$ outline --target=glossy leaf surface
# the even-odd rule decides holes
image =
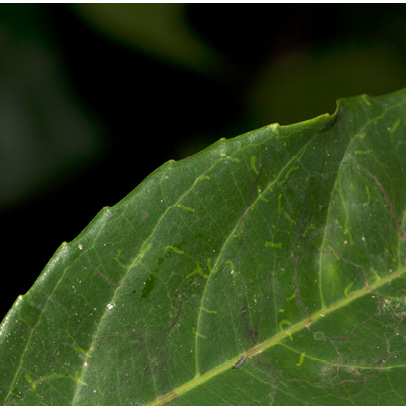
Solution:
[[[163,165],[113,208],[105,208],[73,242],[61,245],[31,290],[17,300],[0,327],[0,402],[7,405],[274,405],[360,405],[399,404],[406,402],[405,370],[406,252],[405,212],[406,202],[406,91],[375,99],[365,96],[341,101],[336,114],[285,127],[272,125],[230,140],[221,140],[195,157]]]

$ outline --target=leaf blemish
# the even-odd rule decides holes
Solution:
[[[254,345],[256,345],[257,344],[258,330],[257,330],[259,322],[259,316],[257,319],[256,323],[252,328],[248,317],[247,315],[248,313],[248,308],[245,308],[242,312],[245,323],[248,331],[248,335],[250,336],[252,340]]]
[[[177,207],[185,211],[188,211],[192,213],[195,213],[196,210],[194,208],[181,205],[182,204],[178,204]]]
[[[391,133],[394,133],[397,129],[399,126],[401,122],[401,121],[400,117],[393,125],[390,130]]]
[[[348,293],[352,286],[353,286],[353,282],[350,282],[346,287],[344,291],[345,296],[348,297]]]
[[[300,367],[302,364],[305,357],[305,353],[300,353],[299,361],[300,362],[296,363],[296,366]]]
[[[278,242],[280,243],[275,243],[270,241],[266,241],[264,245],[266,246],[264,247],[280,248],[282,247],[282,243]]]
[[[90,260],[88,256],[85,254],[87,261],[90,267],[105,281],[110,285],[116,288],[120,286],[120,284],[117,284],[113,282],[108,278],[94,266],[93,265]]]
[[[243,354],[239,361],[237,361],[235,365],[232,366],[232,369],[236,369],[243,365],[243,364],[247,358],[248,356],[247,354]]]
[[[250,161],[252,170],[257,174],[259,174],[259,172],[257,168],[256,167],[256,156],[251,156]]]
[[[207,336],[204,335],[200,333],[193,327],[192,330],[193,334],[194,334],[198,337],[202,338],[203,339],[207,339]]]
[[[178,322],[181,316],[183,310],[183,306],[181,305],[179,308],[178,312],[175,318],[172,322],[171,325],[164,331],[166,332],[170,331]]]
[[[206,309],[206,308],[202,306],[201,309],[203,311],[210,314],[217,314],[217,311],[216,310],[212,310]]]
[[[299,170],[299,166],[291,166],[286,173],[285,178],[278,183],[278,185],[282,185],[288,181],[289,177],[292,172],[297,171]]]
[[[179,254],[184,254],[186,253],[177,247],[175,246],[169,246],[169,245],[164,248],[169,252],[173,252]]]
[[[405,241],[406,239],[406,232],[399,223],[395,213],[391,202],[383,186],[375,175],[372,174],[369,170],[358,163],[358,166],[364,171],[365,171],[368,176],[375,181],[375,182],[380,189],[383,195],[384,199],[389,207],[390,211],[390,213],[398,230],[402,235],[402,240]]]
[[[240,161],[239,159],[231,156],[225,155],[227,154],[222,153],[221,155],[220,153],[221,158],[233,161],[234,162],[239,163]]]
[[[190,273],[186,276],[186,280],[187,279],[196,274],[197,274],[205,278],[208,278],[208,275],[206,275],[200,265],[200,261],[197,261],[196,264],[196,268]]]
[[[147,298],[149,294],[150,294],[154,287],[157,279],[158,279],[155,275],[151,273],[150,276],[150,278],[145,281],[144,284],[145,285],[142,291],[140,300]]]

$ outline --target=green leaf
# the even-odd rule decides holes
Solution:
[[[186,4],[126,4],[84,4],[74,5],[73,9],[88,23],[98,30],[120,41],[126,45],[132,45],[140,51],[154,56],[192,69],[206,75],[208,70],[213,74],[218,74],[219,65],[227,63],[211,46],[193,32],[186,18]]]
[[[84,163],[94,162],[107,152],[105,133],[96,134],[88,118],[84,117],[82,105],[72,90],[73,86],[62,60],[60,46],[55,41],[55,32],[45,9],[32,4],[18,5],[1,5],[0,24],[3,37],[0,59],[0,86],[3,90],[0,95],[0,123],[1,145],[0,176],[0,209],[14,207],[27,200],[27,195],[37,194],[46,185],[58,184],[66,176],[85,169]]]
[[[405,373],[406,295],[405,169],[406,161],[406,90],[380,98],[360,97],[340,101],[336,113],[290,126],[271,125],[230,140],[221,140],[195,157],[164,164],[116,206],[103,209],[75,240],[60,247],[30,291],[16,301],[0,329],[0,401],[6,405],[308,405],[358,405],[403,404],[406,399]]]
[[[262,67],[250,84],[250,89],[246,96],[250,111],[256,122],[265,123],[270,122],[270,114],[283,124],[301,120],[327,112],[333,112],[335,108],[335,99],[344,95],[355,95],[366,90],[373,94],[383,94],[398,88],[404,84],[404,65],[397,55],[386,47],[375,47],[371,49],[367,47],[357,48],[346,43],[341,47],[330,47],[311,52],[296,52],[277,61],[270,59],[268,64]],[[369,68],[374,65],[374,69]]]

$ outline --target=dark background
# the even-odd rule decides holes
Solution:
[[[0,203],[3,317],[18,296],[29,289],[60,244],[75,239],[102,207],[115,204],[133,189],[152,171],[169,159],[179,159],[195,153],[222,137],[230,138],[270,123],[290,124],[334,111],[336,99],[366,93],[376,96],[405,87],[406,59],[406,5],[183,5],[93,5],[0,5]]]

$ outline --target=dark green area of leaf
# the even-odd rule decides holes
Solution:
[[[365,96],[340,101],[336,114],[289,126],[271,125],[230,140],[221,140],[195,157],[164,164],[116,206],[104,209],[73,242],[61,245],[31,290],[18,299],[4,320],[0,332],[0,401],[6,405],[156,405],[160,404],[183,405],[361,405],[400,404],[405,403],[406,271],[405,193],[406,155],[406,90],[376,99]],[[244,353],[249,357],[239,368],[231,369]]]
[[[147,298],[149,294],[153,289],[157,280],[157,278],[155,275],[151,274],[150,275],[150,279],[147,280],[141,294],[141,299]]]

